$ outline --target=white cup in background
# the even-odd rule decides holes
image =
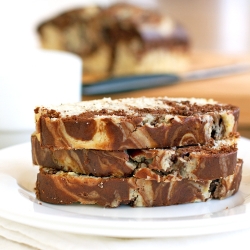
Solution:
[[[30,141],[30,134],[35,131],[34,108],[38,105],[56,104],[81,101],[81,95],[82,67],[82,62],[80,58],[70,53],[46,50],[33,49],[28,51],[2,51],[0,58],[0,148],[1,148],[24,142]]]

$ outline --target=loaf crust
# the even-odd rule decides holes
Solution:
[[[55,169],[47,168],[40,168],[37,178],[36,187],[36,196],[41,201],[54,204],[71,204],[75,203],[86,204],[97,204],[106,207],[117,207],[122,204],[128,204],[132,206],[142,206],[146,207],[159,206],[166,206],[171,205],[206,201],[210,199],[224,199],[234,194],[238,191],[241,180],[243,162],[239,159],[235,167],[235,173],[226,177],[212,180],[195,180],[184,179],[176,181],[158,181],[154,180],[140,179],[133,177],[122,178],[108,177],[94,177],[83,175],[78,175],[72,172],[65,172],[61,171],[57,172]]]
[[[170,98],[166,97],[150,98],[143,97],[141,98],[132,98],[113,100],[106,98],[98,100],[81,102],[76,104],[64,104],[56,106],[38,107],[35,110],[36,124],[36,135],[42,147],[50,148],[55,150],[62,149],[90,149],[113,150],[160,148],[201,144],[202,145],[207,143],[212,139],[219,140],[229,136],[237,131],[237,126],[239,115],[239,108],[235,106],[217,103],[212,100],[189,98]]]

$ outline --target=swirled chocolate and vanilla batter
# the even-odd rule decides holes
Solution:
[[[35,108],[36,130],[32,136],[32,159],[34,164],[40,167],[36,184],[36,195],[39,200],[55,204],[70,204],[74,203],[89,204],[96,204],[109,207],[116,207],[122,204],[128,204],[132,206],[163,206],[226,198],[234,194],[238,191],[241,180],[243,161],[237,158],[237,146],[239,135],[237,128],[239,117],[239,108],[233,105],[219,103],[213,100],[190,98],[178,98],[160,97],[154,98],[143,97],[111,100],[110,98],[76,103],[47,106],[40,106]]]

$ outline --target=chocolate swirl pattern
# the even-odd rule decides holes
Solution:
[[[223,199],[237,193],[241,180],[242,162],[239,160],[235,168],[235,173],[229,176],[223,178],[212,180],[192,180],[186,179],[174,181],[159,181],[147,179],[130,177],[124,178],[116,178],[112,177],[104,178],[78,175],[71,172],[67,173],[63,172],[58,172],[52,169],[42,168],[38,175],[36,192],[38,199],[49,203],[58,204],[70,204],[74,203],[87,204],[97,204],[106,207],[117,207],[122,204],[128,204],[132,206],[139,207],[165,206],[172,205],[205,201],[214,198],[219,199]]]
[[[47,147],[55,149],[80,149],[119,150],[142,148],[158,148],[201,144],[202,146],[211,139],[222,139],[237,131],[237,124],[240,110],[236,107],[219,104],[212,105],[208,103],[193,104],[190,100],[172,99],[166,98],[146,98],[118,100],[114,101],[114,104],[107,108],[102,107],[97,108],[94,101],[87,101],[75,106],[62,105],[58,107],[38,107],[36,110],[37,137],[43,147]],[[100,100],[100,103],[107,106],[111,101],[109,98]],[[142,106],[145,102],[156,109],[146,109]],[[78,111],[76,113],[72,112],[74,108]],[[129,106],[130,102],[134,106]]]
[[[123,177],[134,176],[140,178],[151,175],[151,180],[153,175],[161,179],[178,178],[201,179],[205,180],[223,177],[233,174],[237,159],[237,137],[226,140],[218,146],[214,145],[209,148],[198,146],[192,146],[180,148],[164,149],[150,149],[144,150],[138,149],[134,150],[112,151],[84,149],[76,150],[53,150],[41,147],[36,137],[32,135],[32,148],[33,164],[45,167],[53,168],[60,170],[101,177]]]

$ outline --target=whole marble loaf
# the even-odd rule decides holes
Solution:
[[[48,49],[67,51],[78,55],[83,61],[83,71],[85,75],[104,76],[123,75],[153,73],[181,72],[187,69],[190,47],[190,39],[187,30],[178,22],[168,15],[162,15],[158,11],[146,9],[138,6],[126,3],[117,3],[106,7],[94,6],[86,6],[73,9],[67,9],[63,12],[42,21],[37,28],[39,41],[43,48]]]
[[[162,97],[154,98],[140,97],[113,100],[109,98],[55,106],[40,106],[35,109],[36,129],[31,138],[33,163],[40,167],[36,184],[36,195],[39,200],[54,204],[69,204],[73,203],[90,204],[96,204],[106,207],[116,207],[122,204],[128,204],[132,206],[161,206],[206,201],[210,199],[223,199],[236,193],[240,187],[243,159],[237,159],[237,145],[239,137],[237,130],[237,125],[239,117],[239,108],[232,105],[219,103],[213,100],[209,100],[193,98],[174,98]]]

